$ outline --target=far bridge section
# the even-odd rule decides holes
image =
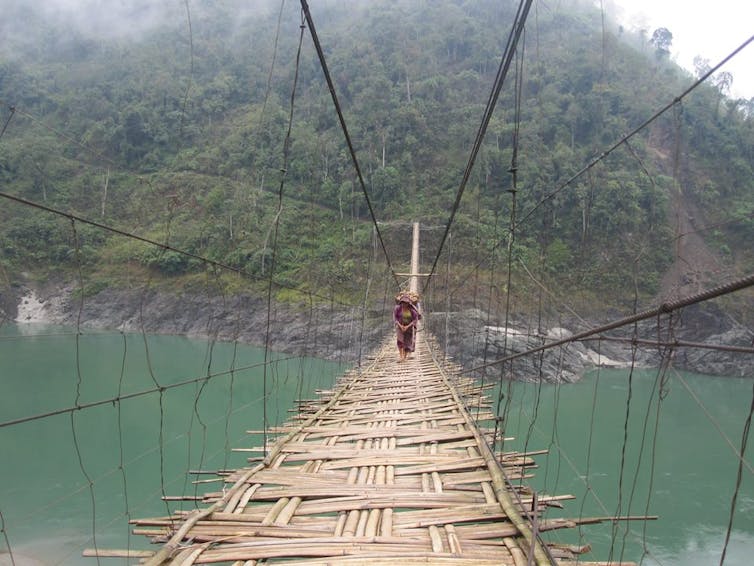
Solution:
[[[225,488],[200,498],[204,508],[134,521],[136,534],[145,535],[162,547],[152,551],[88,549],[84,555],[141,558],[147,565],[224,563],[242,566],[261,564],[311,565],[438,564],[459,566],[573,564],[588,547],[544,543],[538,533],[611,519],[545,519],[545,509],[571,497],[535,493],[523,483],[534,463],[530,454],[511,452],[495,455],[489,445],[495,431],[481,429],[468,411],[471,406],[479,422],[495,421],[479,382],[461,375],[458,367],[439,361],[425,331],[418,334],[416,353],[401,363],[390,338],[364,368],[345,373],[333,391],[322,392],[319,400],[302,402],[299,413],[287,424],[273,431],[280,436],[259,464],[247,468],[217,473]],[[238,449],[250,452],[264,448]]]

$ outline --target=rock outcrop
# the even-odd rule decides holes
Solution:
[[[273,350],[332,359],[356,361],[372,350],[392,327],[389,305],[374,305],[365,315],[360,309],[321,304],[273,303],[269,326],[266,299],[247,295],[221,296],[207,292],[173,292],[168,289],[106,289],[82,300],[71,287],[52,287],[47,289],[19,289],[16,307],[9,307],[8,296],[3,297],[6,315],[24,321],[136,332],[175,334],[262,345],[268,343]],[[487,314],[477,308],[448,314],[437,312],[425,317],[424,322],[451,356],[466,368],[475,368],[505,357],[511,357],[572,335],[585,329],[583,321],[562,321],[557,325],[534,329],[523,320],[511,320],[507,328],[489,325]],[[630,342],[593,340],[572,343],[525,356],[515,357],[506,364],[498,364],[486,370],[486,375],[507,375],[520,380],[575,381],[593,367],[629,367],[632,362],[639,367],[659,367],[664,348],[642,344],[633,351]],[[638,338],[659,342],[677,341],[752,348],[754,333],[711,302],[687,308],[675,320],[671,331],[657,327],[657,321],[646,321],[638,325]],[[673,366],[679,369],[710,375],[754,377],[754,354],[705,348],[677,347],[673,349]],[[630,326],[612,334],[629,341],[633,331]]]

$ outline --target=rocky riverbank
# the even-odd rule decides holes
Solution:
[[[365,315],[359,308],[337,308],[332,305],[274,303],[268,320],[266,299],[247,295],[219,296],[206,293],[172,292],[166,289],[106,289],[83,300],[69,286],[44,288],[18,288],[11,298],[6,292],[0,299],[6,317],[21,322],[36,322],[131,332],[174,334],[261,345],[268,343],[274,350],[338,360],[356,361],[373,349],[391,329],[390,305],[374,305]],[[475,308],[461,312],[428,314],[424,320],[426,326],[455,360],[467,368],[479,367],[507,355],[523,352],[572,335],[585,329],[583,321],[563,321],[558,325],[533,329],[523,320],[511,320],[507,328],[489,325],[486,313]],[[522,380],[574,381],[593,367],[629,367],[632,361],[639,367],[658,367],[663,348],[641,345],[633,353],[629,339],[633,328],[611,333],[618,340],[578,342],[516,359],[506,371]],[[658,329],[662,340],[752,347],[754,333],[740,324],[713,304],[686,308],[673,328],[672,340],[668,338],[667,329]],[[678,346],[673,353],[673,367],[703,374],[754,377],[754,354]],[[657,341],[657,321],[640,323],[638,337]],[[598,326],[602,321],[589,321],[590,326]],[[499,375],[500,370],[495,368],[487,371]]]
[[[672,328],[668,328],[668,319],[643,321],[637,325],[637,343],[632,345],[633,325],[609,333],[608,339],[576,342],[513,360],[508,371],[518,379],[535,381],[541,377],[547,380],[575,381],[586,371],[598,366],[620,368],[631,367],[648,368],[659,367],[665,354],[671,352],[673,368],[702,374],[738,377],[754,377],[754,353],[715,350],[711,348],[680,346],[670,349],[667,344],[697,344],[730,346],[748,349],[754,348],[754,332],[739,323],[713,303],[688,307],[678,316],[674,317]],[[510,355],[528,351],[604,324],[608,320],[563,320],[556,326],[533,328],[525,320],[515,319],[510,321],[508,328],[486,325],[487,317],[483,311],[471,309],[462,313],[451,313],[445,342],[445,313],[434,313],[436,333],[440,342],[457,361],[467,368],[477,367]],[[499,365],[489,370],[499,375]]]
[[[363,328],[361,309],[333,309],[328,305],[289,304],[273,303],[268,323],[266,298],[245,295],[223,296],[185,292],[175,293],[165,289],[106,289],[82,300],[71,286],[36,288],[19,289],[13,305],[6,299],[6,318],[21,323],[41,323],[94,329],[181,335],[198,338],[208,338],[223,341],[235,341],[260,346],[267,343],[276,351],[315,356],[333,360],[356,360],[372,348],[368,345],[360,352],[359,344],[377,344],[389,326],[389,319],[377,310],[368,313]]]

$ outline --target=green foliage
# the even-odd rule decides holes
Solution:
[[[97,39],[44,26],[45,38],[13,34],[0,50],[0,99],[17,104],[28,116],[17,114],[0,142],[0,181],[4,191],[120,228],[241,270],[253,281],[265,281],[273,268],[275,279],[305,290],[325,290],[339,296],[359,296],[373,249],[367,208],[314,52],[304,44],[295,94],[291,92],[300,15],[295,6],[287,6],[271,73],[278,10],[246,12],[202,1],[192,8],[191,51],[183,22],[168,22],[131,37]],[[677,190],[704,211],[707,224],[720,224],[719,236],[707,236],[722,255],[745,266],[753,261],[750,243],[754,238],[754,113],[751,102],[726,99],[730,76],[700,87],[677,108],[573,182],[569,179],[591,159],[688,87],[689,77],[666,59],[647,54],[647,38],[627,38],[639,47],[624,44],[591,7],[558,8],[537,14],[537,33],[526,36],[522,108],[516,113],[512,71],[498,102],[454,225],[454,259],[469,266],[499,261],[506,250],[511,206],[513,138],[517,131],[516,210],[515,255],[529,266],[547,258],[545,276],[573,286],[587,285],[619,294],[633,288],[633,268],[641,264],[643,292],[654,293],[672,254],[668,196]],[[453,203],[498,65],[515,6],[511,3],[395,0],[388,2],[323,3],[314,12],[369,196],[379,220],[445,223]],[[187,256],[77,225],[76,238],[69,222],[14,205],[0,210],[0,242],[4,261],[48,272],[79,262],[94,269],[129,264],[175,280],[204,273],[205,263]],[[673,33],[660,27],[649,42],[661,53],[669,48]],[[295,102],[287,163],[282,162],[292,94]],[[390,254],[408,256],[405,239],[395,238]],[[37,12],[28,20],[41,25]]]
[[[184,274],[193,269],[197,268],[201,262],[183,254],[170,250],[165,250],[158,248],[150,248],[141,256],[140,261],[149,268],[155,269],[168,276],[172,276]]]
[[[555,274],[567,272],[572,264],[573,258],[572,254],[569,248],[563,241],[557,238],[546,247],[547,266],[548,270],[552,273]]]
[[[96,295],[110,286],[111,282],[105,280],[99,279],[94,281],[88,282],[82,287],[76,288],[73,293],[73,297],[77,299],[91,297]]]

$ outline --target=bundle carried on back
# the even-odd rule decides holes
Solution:
[[[418,293],[410,291],[402,291],[396,295],[395,299],[395,303],[398,304],[402,302],[407,302],[416,307],[420,299],[420,297]]]

